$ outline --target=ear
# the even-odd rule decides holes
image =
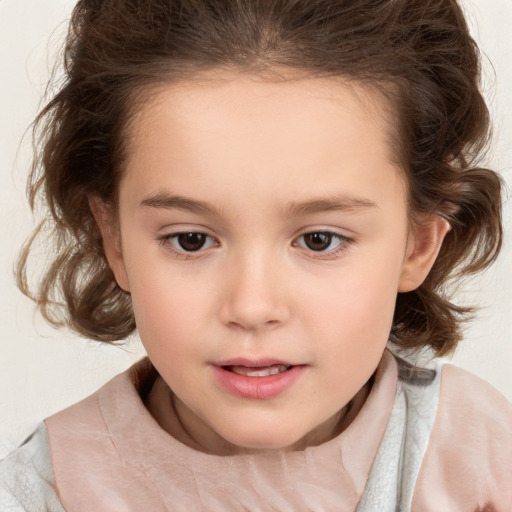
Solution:
[[[88,200],[90,209],[99,228],[102,238],[104,251],[108,261],[109,265],[113,272],[118,284],[124,291],[129,292],[129,284],[122,249],[119,228],[114,214],[111,209],[103,200],[96,196],[89,196]]]
[[[405,258],[400,277],[398,291],[401,292],[409,292],[419,287],[423,282],[432,268],[440,250],[445,236],[451,228],[448,222],[438,215],[433,214],[424,218],[411,234],[408,241]]]

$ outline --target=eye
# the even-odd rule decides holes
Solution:
[[[295,243],[295,245],[315,252],[327,252],[336,251],[344,242],[348,242],[348,239],[339,234],[325,231],[317,231],[315,232],[306,233],[300,236]]]
[[[178,233],[170,235],[166,235],[161,238],[162,244],[169,246],[173,251],[189,253],[192,252],[197,252],[208,248],[215,245],[215,241],[211,237],[204,233],[198,232],[185,232],[183,233]]]

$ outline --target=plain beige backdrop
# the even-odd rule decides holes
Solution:
[[[107,347],[80,339],[70,333],[56,331],[45,325],[35,312],[33,304],[16,289],[13,277],[13,264],[19,247],[34,224],[23,194],[30,160],[30,138],[20,145],[20,141],[37,111],[51,64],[57,53],[65,31],[65,23],[75,0],[0,0],[0,275],[0,426],[0,458],[19,444],[43,418],[91,393],[107,380],[127,367],[144,353],[135,338],[122,348]],[[510,201],[512,180],[512,0],[463,0],[474,34],[484,53],[484,89],[493,113],[495,137],[489,159],[508,184],[504,214],[506,235],[504,251],[497,264],[484,275],[467,284],[459,292],[459,300],[482,306],[477,320],[468,328],[465,340],[453,360],[489,381],[512,401],[512,217]]]

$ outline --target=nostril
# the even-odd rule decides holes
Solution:
[[[279,326],[282,322],[279,320],[271,320],[259,322],[246,319],[237,321],[232,321],[228,322],[228,326],[232,327],[232,328],[246,331],[269,330],[273,329]]]
[[[219,316],[222,323],[233,328],[241,328],[247,330],[271,329],[276,327],[286,321],[289,315],[289,310],[286,298],[280,290],[266,290],[261,289],[261,284],[255,284],[252,286],[237,286],[232,289],[228,287],[220,305]]]

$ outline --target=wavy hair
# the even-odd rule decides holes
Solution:
[[[438,258],[425,282],[413,292],[398,294],[390,340],[401,348],[416,349],[429,346],[439,355],[452,351],[461,339],[460,323],[471,314],[471,309],[453,304],[447,290],[448,280],[473,274],[489,266],[498,254],[502,241],[500,180],[496,173],[478,165],[489,136],[489,114],[479,89],[480,57],[457,1],[453,0],[80,0],[73,11],[64,53],[64,78],[34,123],[36,153],[28,185],[30,205],[42,204],[49,213],[22,250],[17,269],[18,287],[36,301],[44,317],[54,325],[67,325],[84,336],[109,343],[124,339],[136,328],[130,296],[118,287],[104,255],[102,240],[88,204],[88,196],[96,195],[115,208],[117,187],[122,172],[129,124],[138,107],[141,93],[161,83],[190,78],[202,71],[225,67],[252,73],[285,68],[315,76],[342,77],[381,91],[388,99],[394,113],[394,141],[408,186],[410,218],[433,213],[443,216],[451,225]],[[26,270],[37,239],[44,235],[52,245],[46,270],[34,290],[29,284]]]

